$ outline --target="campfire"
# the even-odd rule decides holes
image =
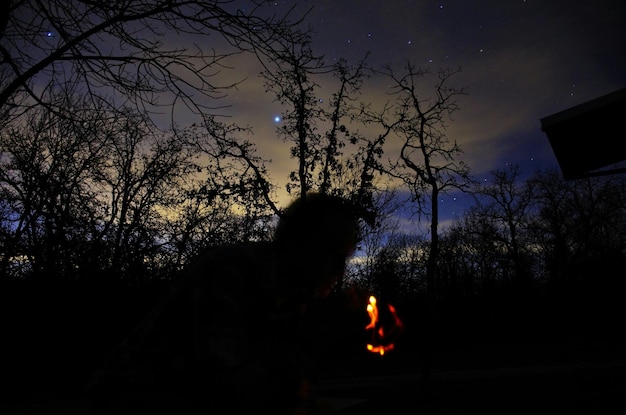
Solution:
[[[368,351],[382,355],[389,351],[393,350],[395,346],[394,340],[403,328],[403,323],[397,315],[395,307],[391,304],[387,304],[387,309],[391,318],[390,323],[386,328],[382,323],[379,314],[376,296],[370,296],[367,306],[367,311],[371,321],[365,327],[366,330],[371,330],[372,335],[371,342],[366,345]]]

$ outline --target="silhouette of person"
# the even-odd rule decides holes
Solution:
[[[171,292],[124,341],[96,374],[90,385],[94,414],[127,413],[136,414],[151,413],[236,413],[311,414],[324,412],[314,393],[316,360],[308,348],[306,310],[316,298],[327,295],[344,272],[346,263],[356,246],[359,230],[355,211],[341,199],[321,194],[313,193],[291,203],[280,218],[272,242],[251,242],[211,249],[186,268]]]

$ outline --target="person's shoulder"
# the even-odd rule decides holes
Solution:
[[[265,262],[271,261],[273,257],[273,250],[271,242],[256,241],[254,242],[245,242],[222,245],[208,248],[201,253],[184,269],[183,273],[188,275],[190,274],[205,273],[208,271],[227,268],[241,268],[254,267]]]
[[[208,248],[199,256],[198,260],[206,259],[213,260],[220,260],[237,258],[241,260],[250,259],[254,259],[258,257],[265,257],[271,254],[271,242],[255,241],[253,242],[242,242],[217,246]]]

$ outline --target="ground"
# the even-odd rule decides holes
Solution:
[[[459,369],[460,355],[470,351],[458,349],[453,355],[435,354],[434,361],[443,362],[434,367],[431,379],[425,383],[419,371],[418,359],[412,359],[407,352],[343,360],[343,365],[334,364],[327,367],[321,379],[320,393],[334,408],[337,415],[461,414],[473,413],[490,414],[589,414],[622,413],[625,409],[626,374],[623,349],[609,345],[552,344],[519,344],[505,353],[511,356],[506,363],[502,358],[488,363],[486,358],[478,359],[474,368],[470,363]],[[56,399],[52,396],[41,395],[39,399],[0,406],[0,413],[22,415],[89,415],[87,400],[78,395]],[[457,363],[445,365],[444,360]]]

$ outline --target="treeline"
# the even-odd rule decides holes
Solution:
[[[570,362],[582,359],[623,359],[624,331],[620,328],[623,322],[626,255],[626,182],[624,175],[602,176],[565,182],[558,170],[539,171],[521,181],[519,167],[513,166],[505,170],[494,171],[488,181],[475,188],[476,203],[442,231],[430,310],[426,268],[430,245],[426,236],[409,235],[396,231],[368,260],[358,264],[348,281],[360,292],[375,292],[385,301],[398,305],[411,329],[406,332],[404,350],[448,351],[437,364],[452,368],[458,365],[474,368],[484,365],[511,365],[547,362]]]
[[[436,297],[470,298],[479,295],[494,295],[505,292],[522,300],[526,297],[540,293],[559,292],[574,290],[587,291],[597,289],[610,292],[611,288],[623,283],[622,271],[626,262],[626,181],[623,175],[603,176],[567,181],[556,170],[538,171],[522,181],[519,166],[512,166],[504,170],[493,171],[488,180],[472,189],[475,203],[443,229],[440,236],[440,250],[434,289]],[[418,294],[426,289],[425,266],[430,246],[426,236],[405,234],[396,228],[373,256],[356,268],[354,281],[394,297]]]
[[[26,121],[2,130],[0,144],[0,278],[4,279],[52,282],[116,280],[135,286],[170,280],[195,255],[208,246],[269,238],[277,211],[273,205],[267,203],[263,175],[250,166],[264,166],[249,143],[219,138],[231,133],[226,125],[213,124],[211,136],[193,127],[178,133],[156,133],[137,112],[112,113],[66,96],[57,96],[57,105],[68,108],[83,121],[81,125],[43,109],[32,113]],[[565,182],[558,171],[538,172],[522,181],[517,165],[504,170],[492,172],[489,180],[466,190],[475,196],[475,204],[441,231],[434,289],[436,297],[470,297],[505,291],[521,298],[539,292],[608,288],[622,280],[620,272],[626,261],[626,182],[621,174]],[[427,287],[426,266],[431,247],[428,235],[403,234],[399,226],[379,220],[368,224],[362,248],[367,256],[352,268],[343,284],[363,286],[393,297],[417,295]],[[375,217],[389,215],[392,204],[380,195]]]
[[[50,283],[82,280],[115,279],[134,285],[156,280],[166,280],[200,250],[211,245],[266,237],[273,213],[259,202],[257,176],[246,164],[246,149],[239,144],[238,157],[232,157],[233,148],[218,140],[207,140],[205,135],[189,131],[179,134],[155,132],[146,125],[146,120],[134,112],[113,113],[74,101],[66,96],[58,96],[58,103],[80,117],[82,124],[40,109],[22,123],[12,125],[1,132],[0,150],[0,274],[2,279],[21,279]]]

